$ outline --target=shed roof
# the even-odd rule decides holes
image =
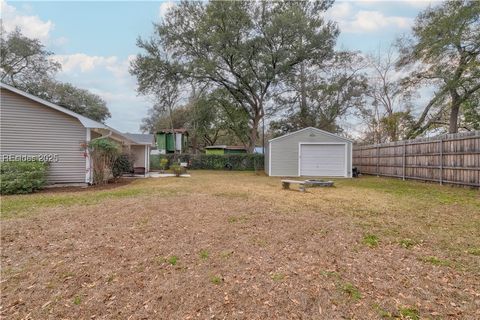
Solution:
[[[309,130],[313,130],[321,134],[333,137],[349,142],[353,142],[353,140],[347,138],[341,137],[332,133],[316,128],[312,127],[307,127],[294,132],[288,133],[279,137],[273,138],[275,139],[270,139],[269,142],[271,142],[279,140],[289,136],[294,135],[301,132]]]

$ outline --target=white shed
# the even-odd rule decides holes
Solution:
[[[265,159],[265,172],[270,176],[294,176],[329,177],[352,177],[352,140],[312,127],[308,127],[295,132],[291,133],[269,140],[266,150]]]

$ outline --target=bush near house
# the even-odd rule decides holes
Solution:
[[[123,174],[127,173],[131,173],[133,170],[134,157],[130,154],[120,154],[113,163],[112,172],[114,179],[116,179],[120,178]]]
[[[113,169],[116,161],[120,154],[121,148],[119,144],[112,140],[107,138],[99,138],[89,142],[88,147],[90,150],[90,155],[93,162],[93,184],[107,184],[111,177],[115,176],[114,175]]]
[[[180,177],[184,170],[185,169],[180,166],[181,165],[174,163],[176,164],[172,164],[170,168],[171,168],[173,173],[174,173],[176,177]]]
[[[264,166],[264,156],[260,154],[231,154],[221,155],[191,154],[168,154],[164,155],[152,155],[150,158],[150,166],[152,170],[160,170],[160,159],[163,158],[168,160],[168,168],[175,162],[175,155],[178,162],[184,162],[188,163],[188,168],[191,169],[223,170],[223,169],[238,171],[244,171],[263,170]]]
[[[168,159],[164,158],[160,158],[159,161],[160,168],[161,172],[164,172],[166,169],[168,165]]]
[[[9,194],[22,194],[31,193],[44,187],[47,181],[47,175],[48,163],[37,161],[12,161],[10,162],[2,162],[0,172],[0,190],[2,195]]]

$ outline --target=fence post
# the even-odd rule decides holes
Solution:
[[[404,141],[403,144],[403,159],[402,164],[403,168],[402,175],[402,180],[405,180],[406,161],[406,141]]]
[[[440,185],[443,185],[443,139],[440,139],[440,171]]]

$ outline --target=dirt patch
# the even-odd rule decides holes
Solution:
[[[2,221],[2,301],[1,316],[10,319],[54,319],[63,318],[86,319],[207,319],[367,319],[421,317],[452,319],[474,319],[480,317],[479,274],[474,267],[479,257],[465,252],[450,253],[440,247],[441,240],[433,234],[428,238],[397,243],[388,234],[395,225],[403,222],[401,213],[408,214],[400,203],[391,203],[395,198],[365,187],[339,183],[336,189],[316,189],[306,194],[282,190],[278,179],[235,174],[195,173],[191,179],[146,179],[131,185],[152,192],[142,197],[106,199],[97,204],[41,208],[32,216]],[[437,218],[445,219],[453,214],[452,207],[430,203],[430,208]],[[470,214],[472,207],[452,204],[472,224],[480,213]],[[465,244],[476,240],[477,235],[465,234]],[[376,237],[375,245],[367,245],[364,239],[371,239],[373,233]],[[398,237],[403,239],[405,230],[397,226]],[[352,197],[361,198],[361,202],[344,202]],[[445,232],[455,232],[454,228],[445,223]],[[427,217],[420,221],[434,225]],[[420,228],[415,234],[419,237],[424,232]],[[424,208],[418,203],[419,213]]]

